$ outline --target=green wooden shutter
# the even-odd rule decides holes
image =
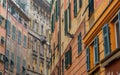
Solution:
[[[24,43],[23,44],[25,48],[26,46],[27,38],[24,34]]]
[[[66,52],[65,55],[65,67],[67,70],[68,66],[68,52]]]
[[[95,59],[94,57],[95,66],[99,61],[99,57],[98,44],[98,37],[96,36],[94,40],[94,55]]]
[[[51,27],[51,32],[54,32],[54,15],[52,15]]]
[[[22,71],[22,75],[25,75],[26,71],[26,60],[23,60],[23,64]]]
[[[94,11],[94,0],[89,0],[89,16],[90,18],[93,13]]]
[[[82,6],[82,0],[79,0],[79,8],[83,7]]]
[[[6,25],[7,35],[10,36],[10,21],[8,20],[6,20]]]
[[[12,39],[15,40],[16,36],[16,27],[14,26],[12,26]]]
[[[71,4],[69,2],[69,29],[71,29]]]
[[[65,35],[67,35],[68,29],[68,18],[67,9],[65,12]]]
[[[11,58],[10,67],[10,71],[13,72],[14,70],[14,53],[11,53]]]
[[[13,15],[15,12],[15,10],[13,6],[11,9],[11,14]]]
[[[5,57],[5,69],[7,69],[8,71],[9,61],[9,50],[6,50]]]
[[[119,24],[119,28],[120,26],[120,8],[119,10],[118,16]]]
[[[72,63],[72,48],[70,46],[70,50],[68,51],[69,55],[68,53],[69,56],[68,57],[70,66]]]
[[[2,72],[0,72],[0,75],[2,75]]]
[[[77,15],[77,0],[74,0],[74,17],[78,16]]]
[[[86,49],[86,56],[87,62],[86,60],[87,64],[87,70],[90,70],[90,50],[88,46]]]
[[[82,50],[82,41],[81,32],[78,36],[78,54],[80,54]]]
[[[105,24],[102,29],[103,29],[103,33],[104,43],[104,48],[105,56],[109,55],[110,53],[110,40],[109,29],[108,24]]]
[[[62,74],[64,74],[64,59],[62,59]]]
[[[20,66],[21,60],[19,56],[17,56],[17,67],[16,65],[17,69],[17,74],[20,74]]]
[[[22,32],[18,31],[18,44],[21,44],[21,33]]]
[[[6,8],[6,0],[3,0],[3,7]]]

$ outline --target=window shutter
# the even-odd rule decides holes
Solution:
[[[74,17],[78,16],[77,15],[77,0],[74,0]]]
[[[0,75],[2,75],[2,72],[0,72]]]
[[[98,44],[98,37],[96,36],[94,40],[94,55],[95,59],[94,57],[95,66],[99,61],[99,57]]]
[[[94,0],[89,0],[89,16],[90,18],[93,13],[94,11]]]
[[[82,50],[82,41],[81,32],[78,36],[78,54],[80,54]]]
[[[23,44],[25,48],[26,46],[27,38],[24,34],[24,43]]]
[[[71,4],[69,2],[69,29],[71,29]]]
[[[71,66],[72,62],[72,49],[71,46],[69,52],[68,50],[69,54],[69,58],[67,59],[69,59],[69,63]]]
[[[109,29],[108,24],[105,24],[102,29],[103,29],[103,34],[104,42],[104,46],[105,56],[109,55],[110,53],[110,40]]]
[[[65,67],[67,70],[68,64],[68,52],[66,52],[65,55]]]
[[[12,39],[15,40],[16,36],[16,30],[15,26],[12,26]]]
[[[11,53],[11,58],[10,67],[10,71],[13,72],[14,70],[14,53]]]
[[[6,0],[3,0],[3,7],[6,8]]]
[[[8,71],[9,61],[9,50],[6,50],[5,57],[5,69],[7,69]]]
[[[65,36],[67,34],[68,30],[68,20],[67,16],[68,18],[67,9],[65,12]]]
[[[119,23],[119,27],[120,25],[120,11],[119,9],[118,17]]]
[[[8,20],[6,20],[6,25],[7,35],[11,36],[10,35],[10,21]]]
[[[87,64],[87,70],[90,70],[90,50],[88,46],[86,49],[86,56],[87,62],[86,60]]]
[[[52,15],[52,19],[51,24],[52,25],[51,28],[51,32],[54,32],[54,15]]]
[[[79,0],[79,8],[83,7],[82,6],[82,0]]]
[[[11,9],[11,14],[13,15],[15,12],[15,10],[13,6]]]
[[[56,1],[56,22],[58,19],[58,5],[57,2],[59,1]]]
[[[19,56],[17,56],[17,74],[20,74],[20,66],[21,60]]]
[[[22,32],[18,31],[18,44],[21,44],[21,33]]]

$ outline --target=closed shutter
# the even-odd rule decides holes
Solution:
[[[69,2],[69,29],[71,29],[71,4]]]
[[[68,66],[68,52],[66,52],[65,55],[65,67],[67,70]]]
[[[80,54],[82,50],[82,41],[81,32],[78,36],[78,54]]]
[[[94,40],[94,55],[95,59],[94,57],[95,66],[99,61],[99,57],[98,44],[98,37],[96,36]]]
[[[90,70],[90,50],[88,46],[86,49],[86,56],[87,62],[86,60],[87,64],[87,71]]]
[[[15,10],[13,6],[11,9],[11,14],[13,15],[15,12]]]
[[[58,19],[58,14],[59,6],[57,5],[59,5],[57,0],[56,3],[56,22]]]
[[[89,0],[89,16],[90,18],[93,13],[94,11],[94,0]]]
[[[24,34],[24,43],[23,44],[25,48],[26,46],[27,38]]]
[[[6,25],[7,35],[11,36],[10,35],[10,21],[8,20],[6,20]]]
[[[82,0],[79,0],[79,8],[83,7],[82,6]]]
[[[2,72],[0,72],[0,75],[2,75]]]
[[[14,26],[12,26],[12,39],[15,40],[16,36],[16,27]]]
[[[21,33],[22,32],[18,31],[18,44],[21,44]]]
[[[17,56],[17,75],[21,74],[20,73],[20,66],[21,60],[19,56]]]
[[[9,50],[6,50],[5,55],[5,69],[7,69],[8,71],[9,61]]]
[[[3,7],[6,8],[6,0],[3,0]]]
[[[54,15],[52,15],[52,19],[51,24],[52,25],[51,28],[51,32],[54,32]]]
[[[67,35],[68,29],[68,18],[67,9],[65,12],[65,35]]]
[[[78,16],[77,15],[77,0],[74,0],[74,17]]]
[[[10,67],[10,71],[13,72],[14,70],[14,53],[11,53],[11,58]]]
[[[108,24],[105,24],[102,29],[103,29],[103,33],[104,43],[104,48],[105,56],[109,55],[110,53],[110,40],[109,29]]]

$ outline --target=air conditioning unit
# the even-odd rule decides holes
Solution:
[[[4,59],[4,55],[0,53],[0,61],[2,61],[3,63]]]

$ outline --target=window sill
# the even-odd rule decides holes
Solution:
[[[80,54],[79,52],[76,58],[79,58],[77,57],[81,56],[82,52],[81,50]]]
[[[98,63],[97,65],[92,68],[93,69],[88,70],[88,75],[90,75],[95,71],[100,68],[100,64]]]

